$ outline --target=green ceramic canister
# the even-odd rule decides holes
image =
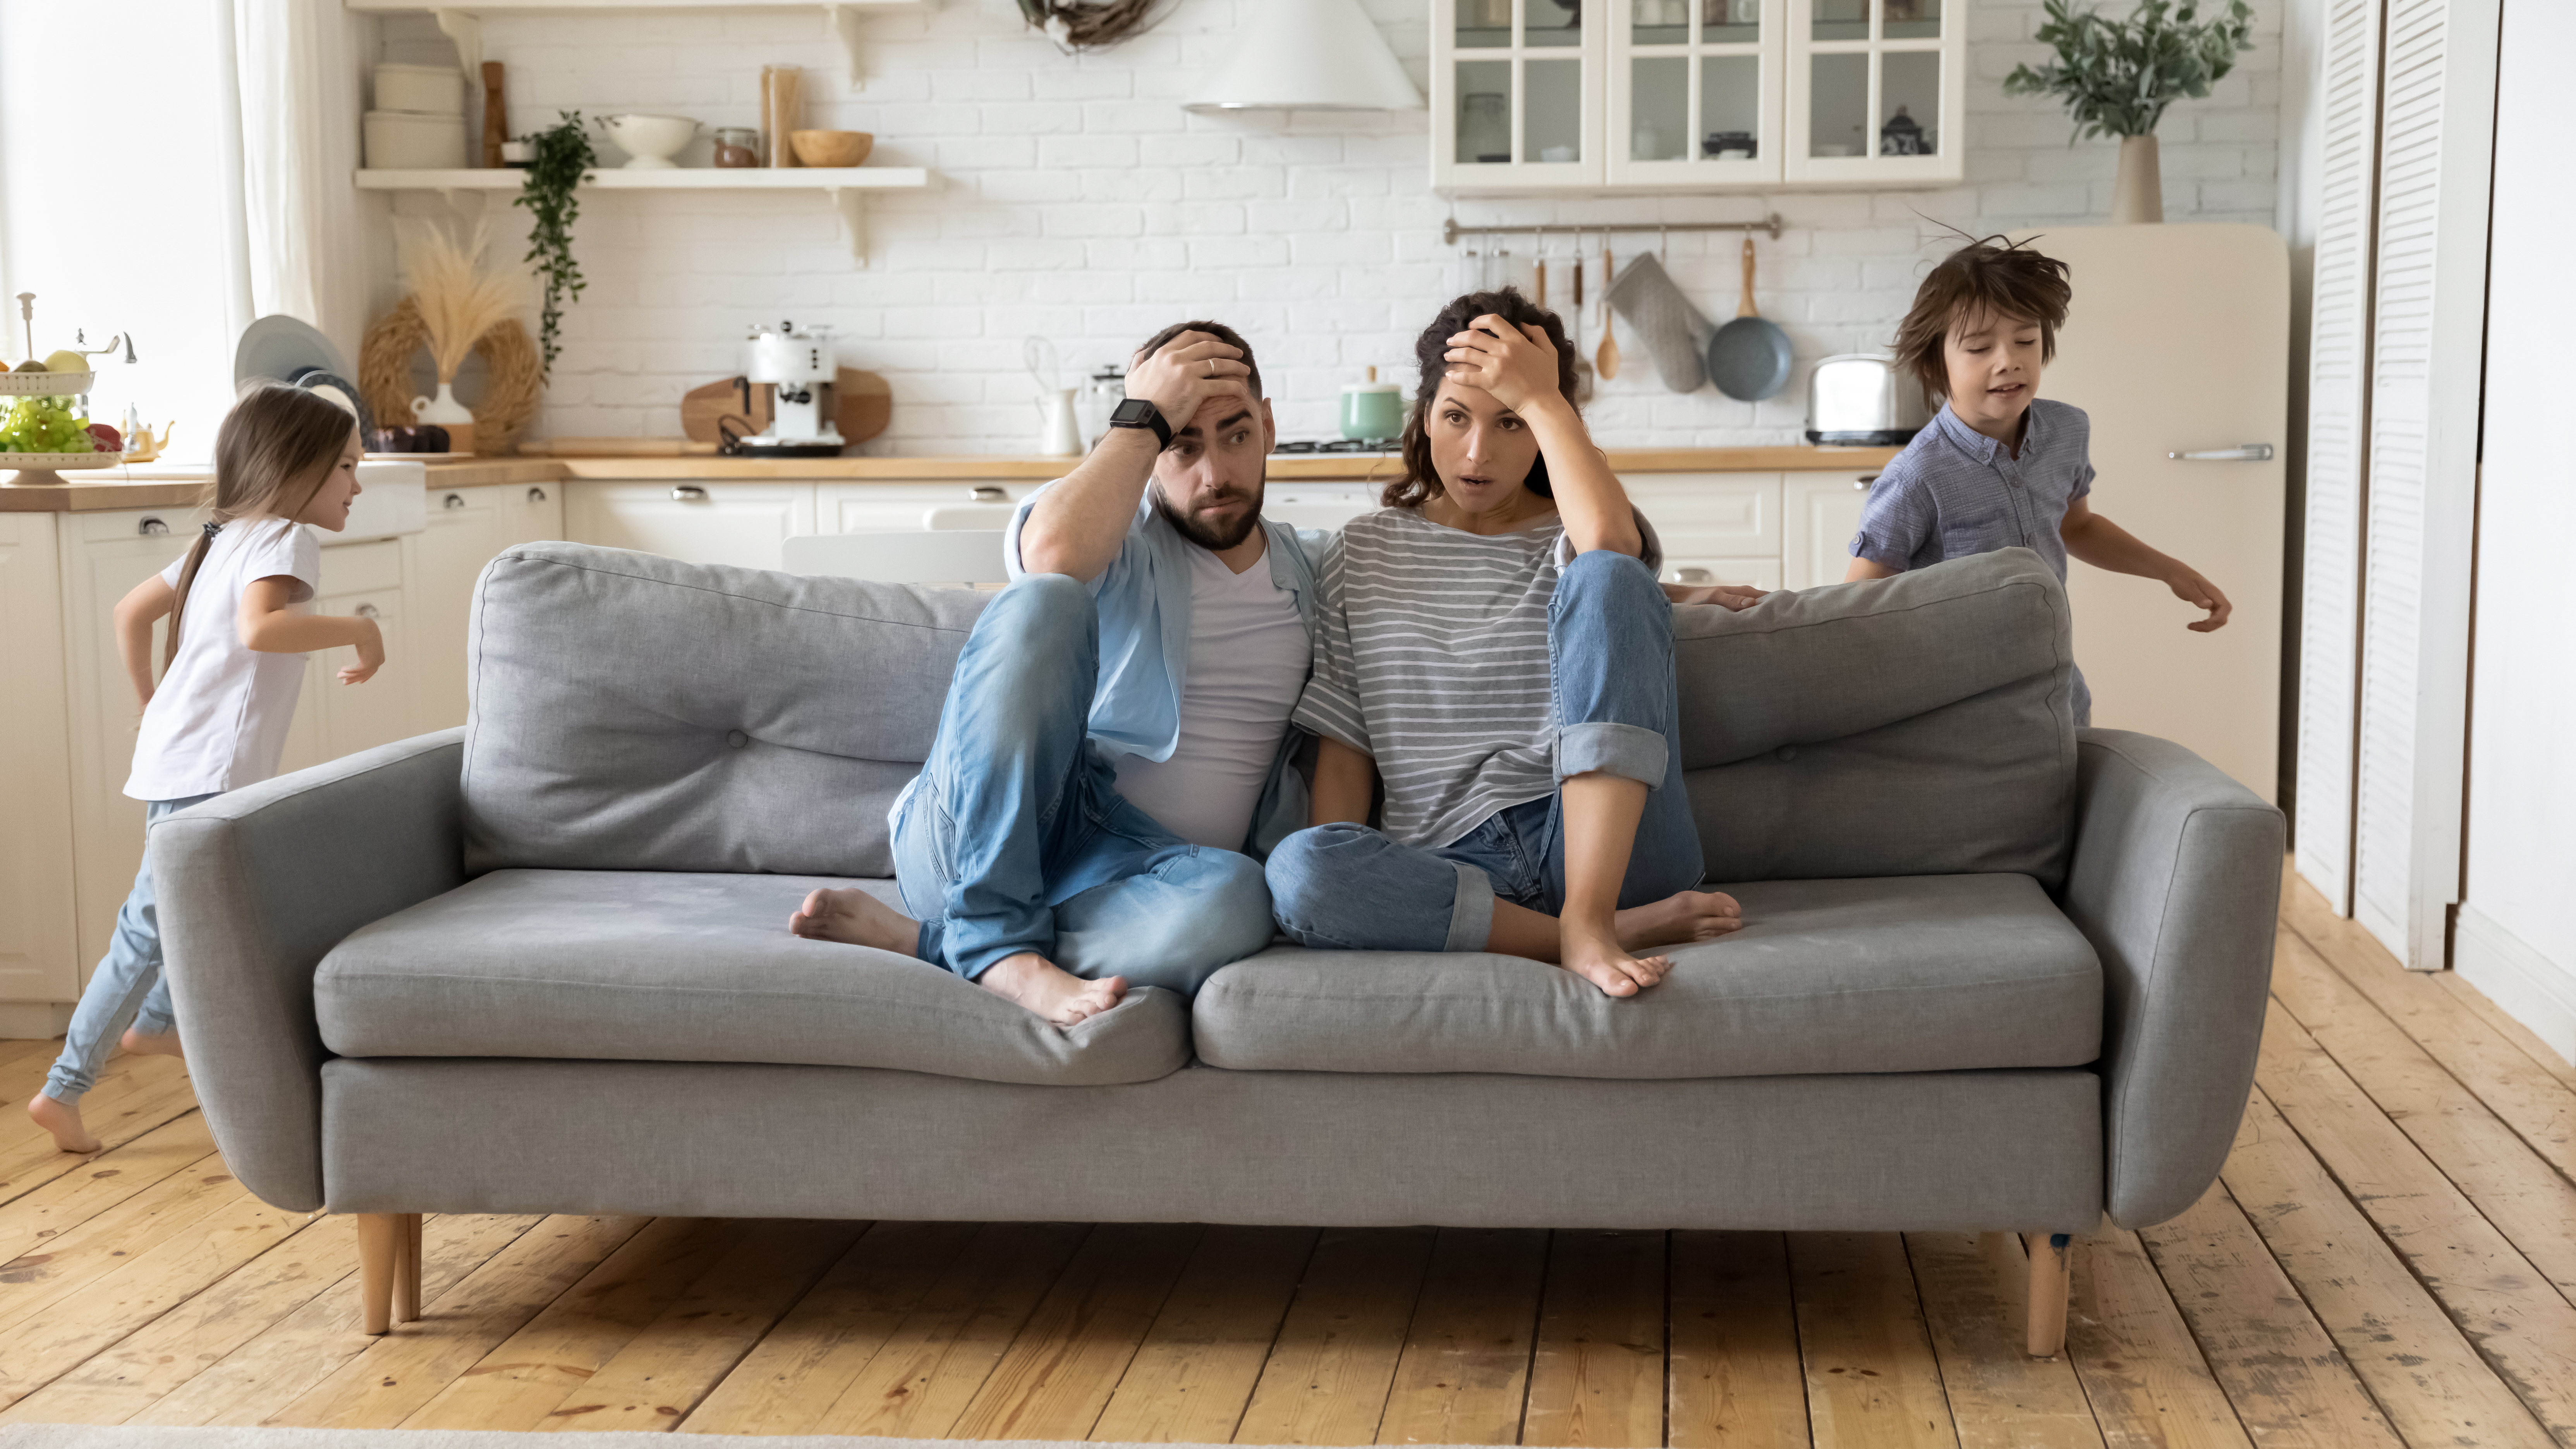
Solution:
[[[1340,394],[1340,433],[1346,440],[1365,441],[1392,440],[1402,432],[1404,404],[1397,384],[1376,382],[1376,368],[1368,370],[1368,381],[1344,385]]]

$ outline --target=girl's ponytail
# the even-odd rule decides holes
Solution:
[[[216,436],[214,495],[207,524],[185,558],[175,588],[163,663],[165,671],[178,655],[188,598],[198,573],[222,527],[237,519],[261,513],[293,517],[321,490],[357,423],[350,411],[317,393],[273,382],[247,390],[222,423]]]

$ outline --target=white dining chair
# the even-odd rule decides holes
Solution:
[[[798,535],[783,540],[783,568],[788,573],[811,576],[843,577],[883,583],[961,585],[1001,584],[1007,582],[1001,551],[1003,533],[994,531],[934,531]]]

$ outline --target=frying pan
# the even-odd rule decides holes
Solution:
[[[1709,377],[1725,395],[1745,402],[1766,399],[1781,393],[1792,373],[1792,344],[1780,327],[1756,315],[1754,303],[1755,253],[1750,237],[1744,241],[1742,259],[1742,293],[1737,317],[1718,329],[1709,342],[1707,362]]]

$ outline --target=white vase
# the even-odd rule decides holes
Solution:
[[[450,382],[440,382],[435,397],[415,397],[412,402],[412,410],[416,422],[445,425],[458,423],[469,424],[474,421],[473,414],[456,399]]]
[[[1041,418],[1038,446],[1039,456],[1050,457],[1080,456],[1084,450],[1075,407],[1076,388],[1042,390],[1034,400]]]
[[[2158,144],[2155,134],[2122,137],[2111,218],[2113,224],[2162,223],[2163,217]]]

